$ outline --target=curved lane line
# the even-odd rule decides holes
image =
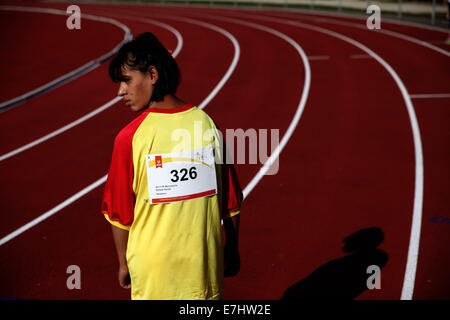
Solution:
[[[448,94],[411,94],[410,97],[414,99],[418,99],[441,98],[450,98],[450,93]]]
[[[252,18],[266,21],[270,21],[294,26],[319,32],[335,37],[351,44],[361,49],[378,61],[389,73],[396,83],[404,99],[410,120],[413,136],[415,156],[415,184],[412,222],[405,275],[404,278],[401,296],[401,300],[411,300],[413,296],[414,286],[419,250],[421,228],[423,201],[424,175],[423,154],[420,131],[417,119],[410,96],[404,84],[398,75],[389,64],[373,51],[361,43],[355,40],[336,32],[323,28],[294,21],[268,17],[252,16]]]
[[[393,31],[385,29],[381,29],[376,31],[376,32],[385,34],[394,37],[407,41],[411,42],[435,51],[444,55],[450,58],[450,52],[433,45],[425,41],[406,35]],[[367,26],[358,24],[345,21],[341,21],[337,19],[327,18],[316,18],[308,16],[280,15],[279,14],[278,18],[289,18],[293,19],[298,18],[315,21],[318,22],[322,22],[351,27],[360,29],[368,31]]]
[[[41,215],[4,237],[0,239],[0,246],[4,244],[14,238],[48,218],[60,211],[69,205],[82,197],[88,193],[101,185],[106,182],[107,178],[107,174],[96,181],[70,197],[64,201],[48,211]],[[229,78],[229,76],[234,70],[237,64],[238,58],[239,60],[240,49],[239,45],[236,39],[229,33],[225,30],[213,25],[205,23],[201,23],[206,27],[210,28],[215,31],[222,30],[221,33],[231,40],[235,49],[233,60],[228,69],[228,70],[219,83],[213,91],[220,85],[220,90],[223,86],[226,83],[222,81],[225,77]],[[202,101],[203,108],[206,106]],[[179,50],[175,50],[178,55]],[[232,70],[231,73],[229,71],[231,68]],[[144,19],[149,21],[149,19]],[[210,94],[208,97],[212,96]],[[117,97],[117,99],[121,97]],[[175,58],[175,52],[174,55]]]
[[[228,80],[236,67],[240,56],[240,47],[238,42],[234,36],[224,29],[211,24],[196,20],[183,17],[177,17],[166,15],[158,15],[159,18],[161,18],[178,21],[183,21],[187,23],[194,24],[204,27],[222,34],[230,40],[234,46],[235,52],[232,62],[226,73],[215,87],[210,93],[198,106],[198,108],[202,109],[206,107],[209,103],[217,94],[225,84]],[[116,14],[107,14],[110,16],[121,18],[132,19],[136,21],[140,21],[144,22],[148,20],[147,18],[130,16],[124,16]]]
[[[334,17],[339,16],[343,18],[348,18],[358,20],[367,20],[368,16],[363,16],[354,14],[339,12],[329,12],[316,10],[312,10],[297,8],[279,8],[274,7],[270,8],[262,8],[262,10],[266,10],[269,14],[271,11],[298,12],[304,14],[314,15],[321,16],[329,16]],[[388,18],[382,18],[385,22],[402,26],[407,26],[439,32],[443,33],[447,33],[448,31],[442,28],[427,25],[403,20],[399,21]],[[251,13],[256,13],[254,8],[248,7],[250,8],[239,8],[239,10],[246,11],[254,11]],[[223,8],[232,9],[232,8],[224,6]]]
[[[20,103],[30,99],[64,84],[75,79],[96,68],[103,62],[116,53],[123,44],[129,41],[132,37],[131,32],[127,26],[115,20],[111,19],[87,14],[83,14],[83,19],[103,22],[112,24],[120,28],[125,31],[124,39],[115,47],[110,51],[98,58],[93,60],[70,72],[50,82],[24,94],[4,102],[0,103],[0,112],[10,108]],[[65,11],[61,10],[46,8],[25,7],[15,6],[0,6],[0,10],[9,11],[17,11],[39,13],[43,13],[68,16]]]
[[[89,113],[70,123],[44,136],[5,154],[0,156],[0,162],[31,148],[48,140],[76,126],[89,119],[112,106],[122,98],[118,96],[105,104]]]
[[[178,30],[171,26],[165,23],[148,18],[132,16],[117,14],[109,13],[108,11],[107,15],[110,17],[113,17],[128,20],[143,22],[148,24],[148,23],[156,25],[166,29],[170,31],[176,36],[177,40],[178,41],[177,46],[172,54],[173,57],[179,56],[178,55],[182,48],[183,44],[183,38]],[[95,11],[95,9],[90,9],[89,13]]]
[[[230,66],[226,73],[220,81],[207,97],[202,101],[198,107],[201,109],[205,108],[209,103],[217,94],[222,88],[229,79],[234,71],[236,67],[239,60],[240,54],[240,47],[238,42],[236,38],[224,29],[214,25],[204,22],[192,19],[182,17],[162,16],[160,15],[161,18],[165,18],[179,21],[183,21],[205,27],[222,34],[230,40],[234,46],[235,54],[232,61]]]
[[[291,8],[263,7],[256,9],[253,7],[240,7],[236,9],[229,5],[211,5],[195,4],[195,7],[189,5],[177,4],[167,4],[163,5],[156,3],[139,3],[135,2],[128,5],[141,6],[150,6],[162,8],[166,8],[169,6],[179,8],[186,8],[213,9],[211,8],[222,10],[220,9],[240,11],[246,11],[252,13],[258,13],[258,11],[266,11],[270,13],[274,11],[295,12],[306,14],[321,16],[329,16],[334,17],[339,16],[343,18],[350,18],[356,20],[367,20],[368,16],[341,12],[330,12],[297,8]],[[404,26],[409,26],[417,28],[440,32],[443,33],[448,33],[447,29],[403,20],[395,20],[388,18],[383,18],[383,21],[393,24]],[[115,5],[119,6],[123,3],[116,3],[112,2],[107,4],[112,6]]]
[[[300,100],[293,118],[287,130],[279,144],[268,159],[249,183],[245,188],[243,192],[245,198],[249,195],[263,177],[279,156],[291,137],[297,126],[303,112],[309,94],[311,79],[311,71],[307,56],[299,44],[288,36],[272,28],[258,24],[236,19],[214,16],[214,20],[220,20],[246,26],[273,34],[274,35],[289,43],[297,52],[301,58],[305,69],[305,79]],[[207,18],[211,18],[210,16],[198,14],[194,14],[192,15]]]
[[[107,109],[122,99],[122,97],[118,96],[94,110],[89,113],[70,123],[44,136],[29,143],[0,156],[0,162],[9,158],[17,154],[29,149],[54,137],[74,127],[91,118],[101,112]],[[181,50],[183,45],[183,39],[179,31],[169,25],[156,21],[148,19],[144,19],[146,23],[154,24],[166,29],[173,33],[177,39],[177,45],[174,51],[173,56],[175,58]]]

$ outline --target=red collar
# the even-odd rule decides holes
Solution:
[[[146,110],[147,112],[160,113],[171,114],[185,111],[190,109],[194,107],[192,104],[185,104],[185,105],[178,107],[169,109],[159,108],[153,107],[155,108],[150,108]]]

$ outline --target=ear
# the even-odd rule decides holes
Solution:
[[[153,85],[158,81],[159,75],[157,70],[156,67],[152,66],[150,66],[148,70],[149,75],[151,80],[152,85]]]

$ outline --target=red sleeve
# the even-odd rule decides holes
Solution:
[[[243,195],[237,176],[235,169],[233,164],[228,164],[226,163],[222,165],[222,177],[223,203],[223,211],[222,218],[227,218],[231,217],[240,213],[241,208],[243,199]]]
[[[222,204],[222,219],[229,218],[238,214],[240,214],[241,209],[243,200],[243,195],[238,179],[235,169],[233,165],[232,159],[228,159],[228,151],[225,140],[221,134],[218,139],[220,141],[222,156],[223,163],[221,167],[221,175],[222,195],[223,199]],[[212,120],[218,132],[220,130],[217,124]]]
[[[117,222],[121,225],[125,226],[129,226],[133,223],[134,213],[135,196],[132,188],[133,182],[132,140],[132,135],[127,134],[127,130],[122,130],[116,138],[114,144],[111,163],[105,187],[101,208],[102,213],[108,217],[106,218],[112,222]]]
[[[115,226],[128,230],[133,222],[134,218],[135,195],[133,189],[133,179],[134,175],[132,141],[136,131],[149,112],[144,112],[119,132],[115,140],[112,155],[111,163],[106,183],[101,206],[101,210],[107,220]]]

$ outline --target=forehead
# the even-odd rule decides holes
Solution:
[[[127,65],[126,64],[121,66],[121,76],[124,77],[133,77],[142,76],[142,74],[140,71],[132,69]]]

